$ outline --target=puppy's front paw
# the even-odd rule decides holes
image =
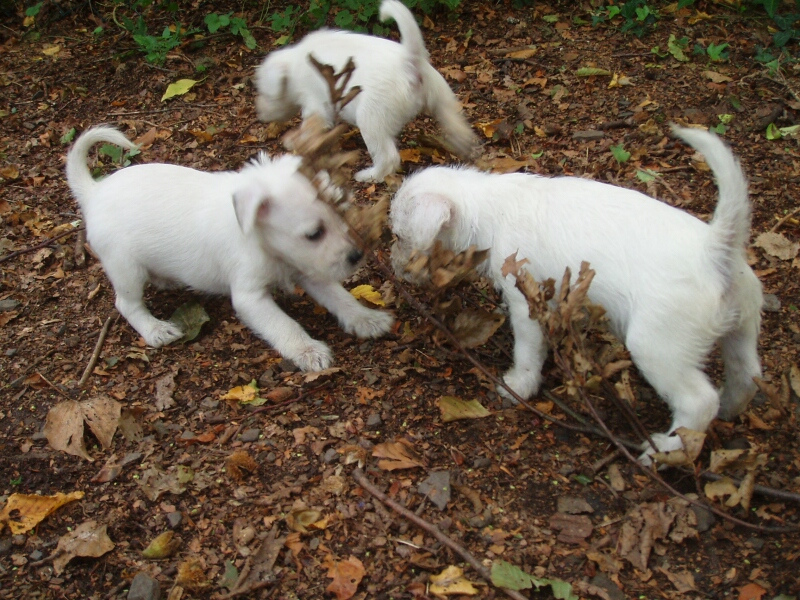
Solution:
[[[505,374],[503,379],[505,383],[521,397],[526,400],[538,391],[540,380],[540,374],[530,370],[513,368]],[[511,401],[514,405],[519,402],[502,387],[498,387],[497,391],[501,397]]]
[[[683,445],[679,436],[675,435],[670,435],[662,433],[651,434],[651,439],[657,447],[659,452],[668,452],[681,449]],[[656,451],[649,443],[645,442],[642,447],[646,450],[639,458],[639,462],[645,466],[649,466],[653,463],[652,456]]]
[[[359,182],[379,182],[383,180],[378,178],[377,177],[376,169],[373,166],[372,168],[364,169],[357,172],[354,176],[355,180]]]
[[[289,359],[300,369],[305,372],[314,371],[318,371],[326,369],[330,366],[333,360],[333,353],[326,344],[312,339],[309,344],[302,348],[297,354],[285,357]]]
[[[360,338],[372,338],[379,337],[389,331],[394,323],[394,317],[389,313],[383,311],[366,309],[366,311],[360,314],[358,319],[344,327],[347,332],[355,335]]]
[[[139,331],[140,335],[144,338],[146,345],[157,348],[168,344],[181,338],[184,334],[180,327],[173,323],[168,321],[158,321],[147,331]]]

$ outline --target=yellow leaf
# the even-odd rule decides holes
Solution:
[[[371,285],[365,284],[354,288],[349,292],[357,299],[363,299],[371,304],[378,306],[386,306],[379,291],[375,290]]]
[[[418,163],[420,160],[420,150],[417,148],[408,148],[399,151],[400,158],[404,162],[409,162]]]
[[[48,47],[42,50],[42,53],[48,56],[54,56],[60,52],[61,48],[62,47],[55,45],[57,46],[54,46]]]
[[[235,400],[244,403],[252,403],[256,398],[259,390],[254,379],[250,384],[243,386],[238,386],[231,389],[226,394],[222,396],[222,400]]]
[[[442,414],[442,418],[443,422],[449,422],[462,419],[472,419],[483,418],[490,415],[489,411],[482,406],[477,400],[464,401],[458,398],[449,396],[443,396],[436,401]]]
[[[161,99],[162,102],[172,97],[185,94],[198,82],[190,79],[181,79],[169,85]]]
[[[45,496],[21,494],[16,493],[9,496],[5,507],[0,514],[0,522],[6,522],[13,534],[25,533],[33,528],[60,507],[72,501],[83,498],[85,492],[77,491],[68,494],[58,493],[52,496]],[[13,513],[13,517],[9,516]]]
[[[442,595],[477,595],[478,591],[469,580],[464,577],[462,569],[454,566],[448,566],[439,575],[430,575],[430,590],[433,594]]]
[[[168,530],[154,538],[147,547],[142,552],[143,557],[149,559],[160,559],[169,557],[177,551],[181,544],[181,539],[175,536],[174,531]]]

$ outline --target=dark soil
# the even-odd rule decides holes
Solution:
[[[218,35],[172,50],[163,66],[147,64],[130,35],[115,25],[109,5],[45,2],[34,26],[23,27],[23,13],[4,8],[0,25],[0,267],[0,433],[0,502],[15,494],[86,493],[22,535],[0,532],[0,598],[124,598],[132,577],[142,570],[160,582],[163,597],[204,598],[229,592],[220,582],[228,564],[240,571],[271,532],[285,539],[271,572],[275,582],[243,596],[254,598],[331,598],[329,564],[355,556],[365,567],[355,598],[431,597],[428,579],[450,565],[461,565],[482,598],[504,597],[436,539],[382,505],[356,483],[346,457],[360,450],[369,479],[393,499],[439,527],[487,566],[500,558],[536,576],[566,580],[581,597],[769,598],[800,593],[800,536],[762,528],[800,525],[800,439],[797,426],[798,399],[786,375],[798,361],[798,258],[781,259],[753,246],[750,259],[769,297],[760,344],[766,382],[778,392],[760,395],[736,423],[713,423],[697,470],[707,468],[710,450],[746,447],[767,455],[767,466],[756,470],[756,484],[795,496],[754,495],[749,509],[715,505],[752,528],[701,513],[682,542],[675,536],[656,540],[646,569],[635,568],[619,544],[636,506],[663,506],[673,497],[622,457],[615,460],[624,488],[594,464],[615,450],[610,441],[544,422],[525,410],[504,408],[492,386],[455,348],[433,341],[434,328],[403,300],[388,304],[400,323],[395,335],[365,342],[346,335],[305,296],[278,295],[279,303],[315,337],[331,344],[340,370],[310,381],[239,324],[227,299],[151,290],[147,299],[157,316],[166,317],[187,300],[200,301],[211,318],[195,341],[152,350],[115,311],[112,290],[95,258],[79,266],[75,233],[46,244],[80,218],[63,176],[66,132],[112,122],[133,139],[154,130],[155,137],[134,162],[169,162],[206,170],[237,169],[260,149],[279,153],[282,127],[257,122],[253,106],[252,71],[279,36],[267,27],[250,27],[260,47],[252,52],[230,35]],[[422,29],[435,66],[446,74],[483,141],[483,164],[497,169],[580,175],[640,189],[705,220],[716,206],[716,187],[689,150],[666,135],[668,121],[713,126],[732,114],[725,136],[751,179],[753,239],[774,227],[791,242],[800,242],[800,216],[779,221],[800,205],[800,146],[795,138],[770,142],[764,134],[770,121],[783,128],[800,120],[800,73],[795,62],[774,75],[752,57],[770,39],[767,24],[702,0],[681,13],[664,14],[655,30],[640,39],[619,32],[619,25],[591,27],[587,8],[571,2],[516,9],[508,2],[471,2],[454,18],[435,13]],[[41,430],[50,408],[68,399],[85,400],[103,394],[117,399],[142,429],[141,436],[117,434],[107,450],[88,432],[85,441],[93,462],[51,449]],[[89,519],[105,524],[115,548],[100,558],[74,558],[59,575],[46,560],[62,536]],[[401,140],[405,171],[455,160],[435,145],[436,123],[422,116],[408,125]],[[371,454],[375,445],[403,439],[415,449],[425,467],[386,471]],[[638,414],[649,431],[662,431],[670,418],[664,404],[632,373]],[[489,418],[443,423],[436,401],[444,395],[478,400],[493,413]],[[172,474],[189,466],[195,477],[182,488],[150,499],[141,482],[153,467]],[[220,397],[255,378],[263,395],[282,387],[289,394],[257,411]],[[505,327],[474,355],[499,375],[510,365],[511,332]],[[590,505],[576,511],[593,527],[587,536],[556,529],[560,500],[581,497]],[[416,490],[431,472],[449,470],[453,496],[442,511]],[[182,545],[164,560],[146,560],[141,553],[154,537],[172,527]],[[635,438],[633,430],[608,399],[594,398],[617,436]],[[702,494],[704,482],[685,470],[661,472],[681,492]],[[98,364],[83,389],[78,384],[107,318],[113,318]],[[347,285],[387,285],[387,276],[369,262]],[[162,103],[166,85],[182,78],[203,79],[188,94]],[[174,374],[174,405],[158,409],[155,382]],[[689,37],[688,62],[679,62],[665,51],[670,34]],[[226,7],[201,3],[176,17],[201,29],[204,15]],[[728,60],[714,64],[691,47],[730,43]],[[611,76],[577,77],[580,67],[598,67],[628,78],[630,85],[610,87]],[[463,289],[465,299],[491,309],[500,302],[490,291]],[[293,523],[303,509],[316,509],[323,522],[303,533]],[[237,477],[225,463],[235,451],[256,460]],[[92,482],[104,463],[126,462],[112,482]],[[165,11],[145,12],[152,32],[173,21]],[[561,377],[548,361],[544,389],[560,393]],[[542,396],[532,402],[569,424],[573,420]],[[375,197],[385,186],[354,186],[361,202]],[[180,574],[190,558],[202,569],[194,580]],[[618,164],[609,147],[622,144],[632,157]],[[262,9],[245,2],[243,15],[254,25]],[[99,173],[114,168],[107,156],[97,157]],[[513,55],[507,49],[531,45],[536,53]],[[659,175],[649,184],[636,175],[646,169]],[[346,145],[366,152],[357,134]],[[719,361],[713,356],[709,369],[719,379]]]

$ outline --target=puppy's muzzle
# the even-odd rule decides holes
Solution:
[[[347,255],[347,259],[350,264],[354,266],[362,259],[364,255],[363,251],[357,248],[353,248]]]

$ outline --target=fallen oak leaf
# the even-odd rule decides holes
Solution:
[[[113,549],[115,545],[108,537],[105,524],[101,525],[95,521],[91,520],[85,522],[72,531],[60,538],[56,549],[53,555],[53,568],[56,575],[60,575],[67,564],[75,557],[99,557]]]
[[[59,493],[48,496],[21,494],[15,493],[8,497],[6,505],[0,514],[0,523],[5,522],[13,534],[19,534],[27,532],[35,527],[48,516],[65,504],[84,497],[84,492],[76,491],[68,494]]]
[[[378,461],[378,466],[382,469],[392,471],[392,470],[420,467],[425,466],[417,456],[411,445],[408,441],[402,439],[396,442],[389,442],[378,444],[373,448],[372,457],[387,459]]]
[[[333,580],[327,587],[325,591],[335,594],[338,600],[348,600],[356,593],[358,586],[366,572],[362,562],[357,558],[351,555],[347,560],[341,561],[335,561],[332,556],[328,556],[322,564],[322,566],[328,569],[327,576]]]

